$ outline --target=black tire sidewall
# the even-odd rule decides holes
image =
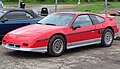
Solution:
[[[114,37],[114,34],[112,30],[110,29],[105,29],[105,30],[102,37],[101,45],[105,47],[110,47],[112,45]],[[112,34],[112,42],[110,44],[106,44],[105,39],[105,35],[108,31],[109,32]]]
[[[54,57],[58,56],[61,56],[65,50],[66,43],[64,38],[60,35],[55,35],[49,40],[48,47],[48,54],[51,56],[56,56]],[[63,49],[60,53],[55,53],[53,50],[53,42],[57,39],[61,39],[63,42],[63,46],[64,44]]]

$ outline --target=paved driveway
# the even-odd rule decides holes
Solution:
[[[13,51],[5,49],[1,47],[0,48],[0,69],[119,69],[120,67],[120,39],[116,39],[118,40],[115,40],[112,46],[113,47],[101,47],[98,45],[94,45],[83,47],[67,50],[63,56],[57,57],[51,57],[47,56],[47,54],[36,53],[28,52]]]
[[[55,10],[55,5],[39,5],[41,6],[37,6],[27,7],[30,9],[35,10],[33,11],[37,13],[41,11],[41,8],[45,7],[48,8],[49,13],[53,13]],[[58,5],[58,9],[59,13],[61,11],[73,11],[73,7],[74,8],[78,7],[77,6],[77,4],[72,4],[70,5]],[[71,8],[72,8],[72,9],[71,9]]]

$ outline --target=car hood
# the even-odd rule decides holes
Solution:
[[[33,24],[31,25],[19,28],[8,33],[9,34],[22,35],[26,36],[30,36],[33,35],[31,36],[35,35],[34,36],[38,34],[40,35],[48,33],[48,32],[56,30],[64,27],[65,26],[59,26],[45,25],[37,24]]]

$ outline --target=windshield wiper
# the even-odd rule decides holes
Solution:
[[[47,23],[44,25],[51,25],[56,26],[56,24]]]

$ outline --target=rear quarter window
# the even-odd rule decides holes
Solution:
[[[105,19],[99,16],[96,16],[97,19],[99,23],[101,23],[105,21]]]
[[[105,19],[103,17],[95,15],[90,15],[91,19],[94,24],[97,24],[105,22]]]

